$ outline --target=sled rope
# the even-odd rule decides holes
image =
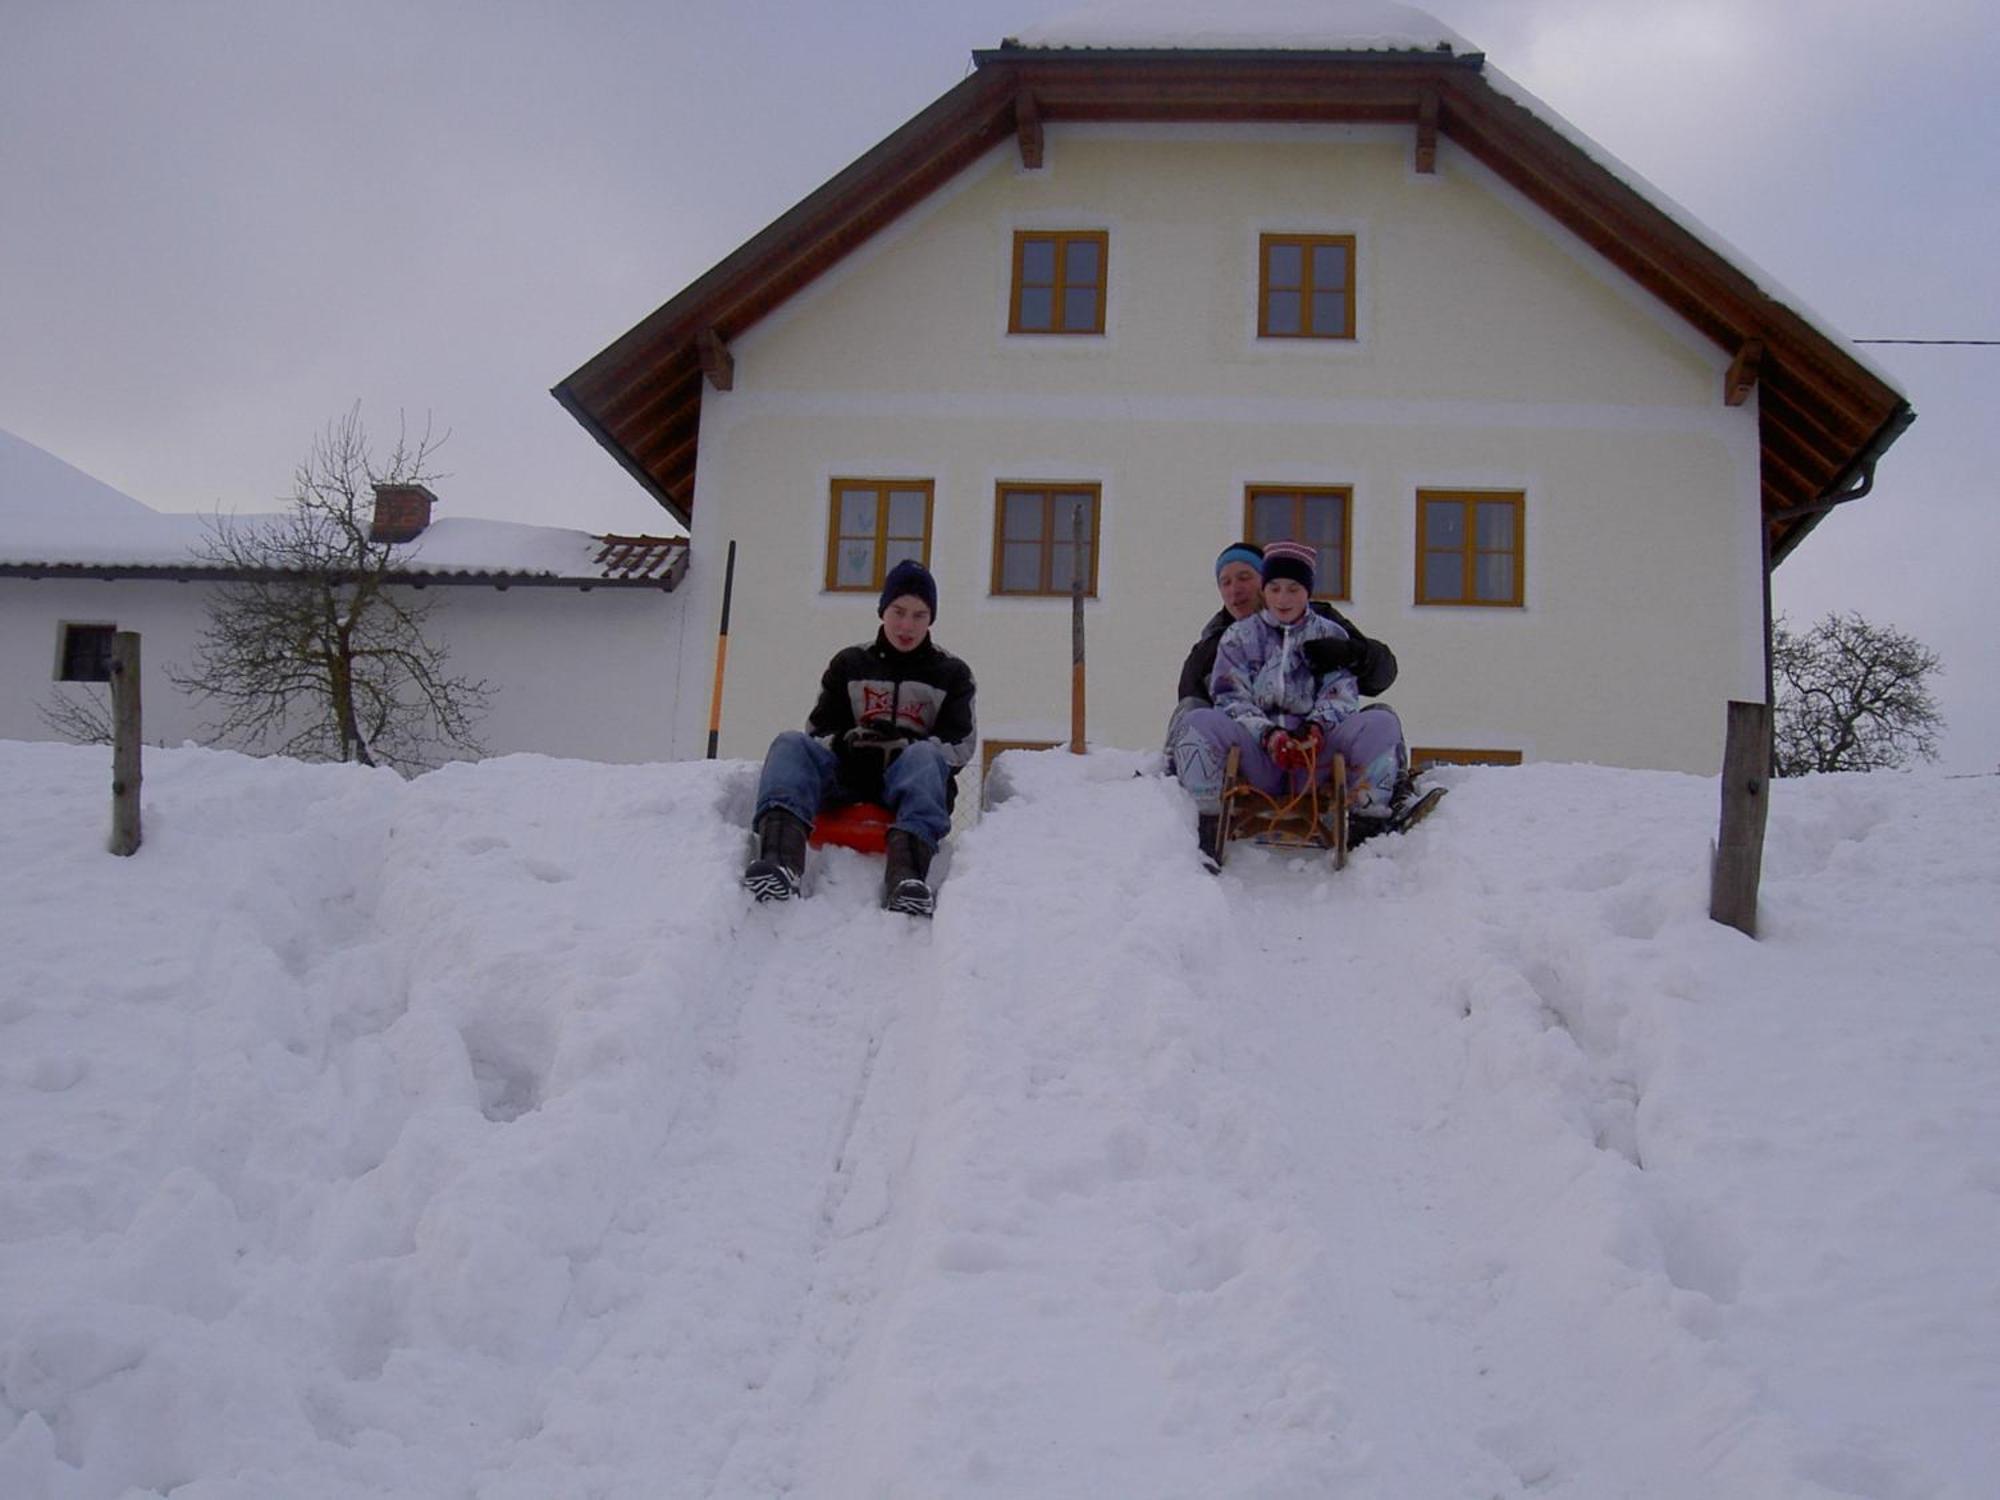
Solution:
[[[1317,828],[1320,817],[1320,790],[1316,775],[1316,754],[1309,740],[1301,743],[1304,750],[1304,773],[1306,785],[1281,802],[1279,794],[1268,793],[1253,785],[1244,782],[1237,787],[1236,795],[1253,794],[1269,805],[1266,816],[1275,820],[1292,817],[1303,803],[1309,804],[1311,823]]]

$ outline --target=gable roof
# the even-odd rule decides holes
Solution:
[[[1117,46],[1072,45],[1078,31],[974,53],[975,72],[554,387],[552,394],[683,525],[690,524],[704,381],[726,389],[733,377],[728,344],[999,143],[1014,139],[1030,163],[1038,161],[1046,122],[1353,122],[1409,124],[1420,161],[1439,136],[1451,139],[1732,357],[1720,396],[1735,403],[1758,391],[1763,511],[1772,560],[1781,560],[1835,503],[1867,493],[1877,460],[1915,416],[1896,384],[1773,282],[1472,52],[1419,11],[1382,5],[1386,24],[1349,46],[1317,33],[1277,45],[1236,45],[1249,37],[1224,31],[1220,47],[1138,46],[1146,33],[1108,28]]]

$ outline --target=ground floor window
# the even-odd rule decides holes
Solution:
[[[1277,540],[1300,541],[1314,548],[1318,554],[1315,597],[1343,601],[1351,597],[1348,564],[1352,490],[1344,486],[1257,485],[1246,486],[1243,535],[1261,546]]]
[[[1086,595],[1096,597],[1098,584],[1097,568],[1101,490],[1096,483],[1030,484],[1006,482],[997,487],[992,592],[997,595],[1070,595],[1074,578],[1081,574]],[[1079,558],[1075,545],[1075,522],[1079,514],[1083,520],[1083,552]]]
[[[1416,503],[1417,521],[1415,603],[1420,605],[1518,607],[1524,603],[1524,536],[1525,496],[1519,491],[1460,490],[1418,490]]]
[[[111,677],[112,642],[117,629],[116,624],[87,624],[65,623],[60,627],[58,680],[78,682],[109,682]]]
[[[831,485],[825,588],[830,591],[879,592],[890,569],[902,560],[913,559],[928,567],[934,498],[934,481],[927,479],[877,480],[836,478]]]

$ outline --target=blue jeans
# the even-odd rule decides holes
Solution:
[[[799,731],[787,731],[774,738],[763,764],[755,810],[758,820],[773,807],[789,812],[810,828],[824,802],[858,800],[842,782],[839,758],[818,739]],[[934,741],[915,741],[889,760],[883,775],[883,801],[893,814],[893,826],[916,835],[933,848],[941,842],[951,826],[946,804],[951,773],[942,748]]]

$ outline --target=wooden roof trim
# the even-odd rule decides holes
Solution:
[[[1780,361],[1822,401],[1846,414],[1860,433],[1871,432],[1900,397],[1838,348],[1806,319],[1779,302],[1728,259],[1607,168],[1589,158],[1553,126],[1482,81],[1471,89],[1456,79],[1446,102],[1446,130],[1466,149],[1733,356],[1749,338],[1763,341],[1766,372]]]
[[[996,144],[1012,139],[1027,153],[1029,119],[1036,135],[1047,121],[1254,121],[1263,119],[1404,122],[1413,126],[1420,165],[1428,121],[1733,358],[1757,341],[1763,350],[1754,372],[1767,450],[1787,471],[1767,502],[1794,502],[1814,471],[1831,473],[1866,442],[1894,439],[1911,416],[1903,398],[1844,348],[1557,128],[1480,76],[1480,55],[1003,49],[975,54],[976,71],[555,387],[554,393],[613,456],[686,525],[692,495],[704,366],[696,340],[712,338],[708,369],[721,368],[715,353]],[[1739,360],[1724,388],[1747,399],[1751,369]]]
[[[1012,92],[1005,80],[975,73],[801,201],[562,382],[562,387],[591,400],[625,384],[633,370],[664,345],[689,341],[702,323],[730,340],[833,262],[803,268],[831,246],[849,246],[866,239],[1012,130]],[[785,289],[776,297],[768,289],[775,283]]]

